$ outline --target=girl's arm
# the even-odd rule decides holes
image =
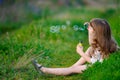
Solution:
[[[91,58],[83,52],[79,53],[81,56],[82,57],[88,62],[91,63]]]
[[[83,57],[87,62],[91,63],[90,50],[91,50],[90,46],[87,50],[85,54],[83,51],[83,47],[78,45],[77,44],[77,49],[76,50],[79,55],[81,55],[81,57]]]

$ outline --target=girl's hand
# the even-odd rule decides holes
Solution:
[[[81,55],[82,52],[83,54],[83,46],[81,46],[78,44],[76,48],[77,53]]]

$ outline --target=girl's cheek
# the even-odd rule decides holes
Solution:
[[[93,32],[93,28],[90,27],[89,30],[91,32]]]

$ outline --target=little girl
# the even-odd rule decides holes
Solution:
[[[114,52],[118,50],[118,46],[116,42],[111,35],[111,31],[110,26],[106,20],[98,18],[95,18],[93,19],[89,22],[87,22],[88,27],[87,30],[88,28],[88,33],[89,43],[90,47],[88,48],[86,52],[83,52],[83,47],[79,45],[77,45],[76,50],[77,52],[81,57],[76,63],[69,67],[65,68],[50,68],[44,67],[36,62],[36,61],[33,60],[32,62],[37,71],[44,73],[52,74],[57,75],[69,75],[73,73],[82,73],[82,71],[86,70],[88,66],[85,63],[87,62],[93,64],[98,61],[101,62],[106,58],[109,57],[109,54]]]

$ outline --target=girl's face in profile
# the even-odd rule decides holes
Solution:
[[[93,28],[90,24],[89,22],[88,24],[88,29],[87,27],[88,31],[89,39],[89,44],[92,44],[95,37],[95,32]]]
[[[91,27],[90,23],[88,23],[88,27],[87,30],[88,28],[88,33],[91,34],[95,31],[94,30],[92,26]]]

